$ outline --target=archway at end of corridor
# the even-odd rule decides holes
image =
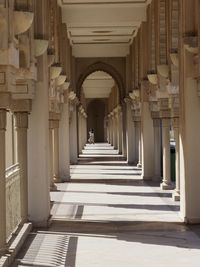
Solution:
[[[104,121],[106,109],[106,100],[104,99],[92,99],[91,101],[87,101],[89,102],[87,108],[87,132],[89,132],[91,128],[92,130],[93,128],[95,135],[95,142],[98,143],[106,142],[107,141],[106,136],[106,129]]]
[[[119,97],[121,96],[118,85],[114,78],[111,75],[104,71],[95,71],[89,74],[85,79],[82,84],[80,95],[80,100],[81,104],[87,115],[84,120],[79,117],[78,123],[79,147],[79,154],[81,154],[83,150],[85,145],[81,138],[82,135],[85,135],[85,131],[87,130],[87,140],[88,142],[90,128],[94,130],[94,142],[99,144],[102,143],[109,143],[120,155],[122,152],[122,115],[121,117],[122,111],[120,103],[121,98]]]

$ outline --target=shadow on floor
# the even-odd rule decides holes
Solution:
[[[162,192],[164,193],[156,192],[105,192],[95,191],[91,191],[69,190],[57,190],[56,192],[76,193],[79,194],[104,194],[116,195],[123,196],[134,196],[149,197],[153,197],[168,198],[172,198],[172,193]]]
[[[68,205],[72,206],[77,207],[81,206],[81,211],[83,211],[82,205],[83,206],[90,206],[109,207],[114,208],[131,209],[137,209],[141,210],[146,209],[144,210],[162,211],[180,211],[180,206],[178,205],[172,205],[166,204],[162,205],[154,204],[113,204],[95,203],[90,203],[68,202],[56,202],[55,200],[54,204],[56,205],[60,205],[60,204],[64,205]]]
[[[129,222],[125,221],[109,222],[92,222],[88,221],[84,222],[72,222],[56,221],[53,225],[51,230],[54,231],[66,232],[67,231],[79,238],[83,237],[90,237],[92,243],[92,238],[99,238],[100,241],[103,238],[120,240],[133,243],[140,243],[154,245],[175,247],[193,249],[200,249],[200,237],[196,233],[197,231],[200,232],[200,225],[195,227],[188,227],[180,223],[170,223],[148,222]]]

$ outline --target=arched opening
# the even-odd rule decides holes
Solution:
[[[111,75],[103,71],[95,71],[86,77],[82,84],[80,95],[80,100],[87,114],[87,117],[84,123],[86,123],[86,127],[82,126],[82,121],[79,117],[79,149],[80,155],[84,147],[81,141],[82,129],[87,129],[87,140],[89,137],[89,131],[92,130],[94,131],[94,142],[99,144],[100,143],[109,143],[120,155],[122,151],[121,146],[122,138],[120,137],[122,134],[122,128],[119,122],[118,110],[120,106],[120,91],[118,86],[116,82]]]
[[[106,107],[106,101],[102,99],[94,99],[88,104],[87,111],[88,116],[87,119],[87,131],[88,133],[90,129],[93,129],[95,134],[94,139],[95,143],[97,143],[106,142],[104,128],[104,122]]]

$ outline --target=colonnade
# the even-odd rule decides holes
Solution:
[[[107,124],[107,140],[114,148],[118,150],[119,154],[122,154],[122,145],[123,147],[122,138],[122,133],[123,135],[122,127],[122,111],[120,105],[113,110],[113,111],[109,113],[105,119]]]

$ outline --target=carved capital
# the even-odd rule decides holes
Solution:
[[[3,109],[9,109],[11,104],[11,94],[7,92],[8,93],[2,92],[0,92],[0,108]]]
[[[28,113],[26,112],[14,112],[15,121],[15,125],[16,129],[20,129],[22,128],[27,129],[28,127]]]
[[[161,122],[160,118],[153,118],[153,126],[156,127],[160,127],[161,126]]]
[[[7,122],[6,114],[6,110],[4,109],[0,109],[0,128],[1,132],[3,129],[5,132],[6,128],[6,120]]]
[[[179,118],[173,118],[172,121],[173,128],[179,128]]]
[[[162,121],[162,127],[170,128],[171,122],[170,118],[163,118]]]
[[[30,113],[32,109],[32,100],[26,99],[12,99],[11,103],[10,108],[12,111],[12,112],[27,113],[25,112]]]

